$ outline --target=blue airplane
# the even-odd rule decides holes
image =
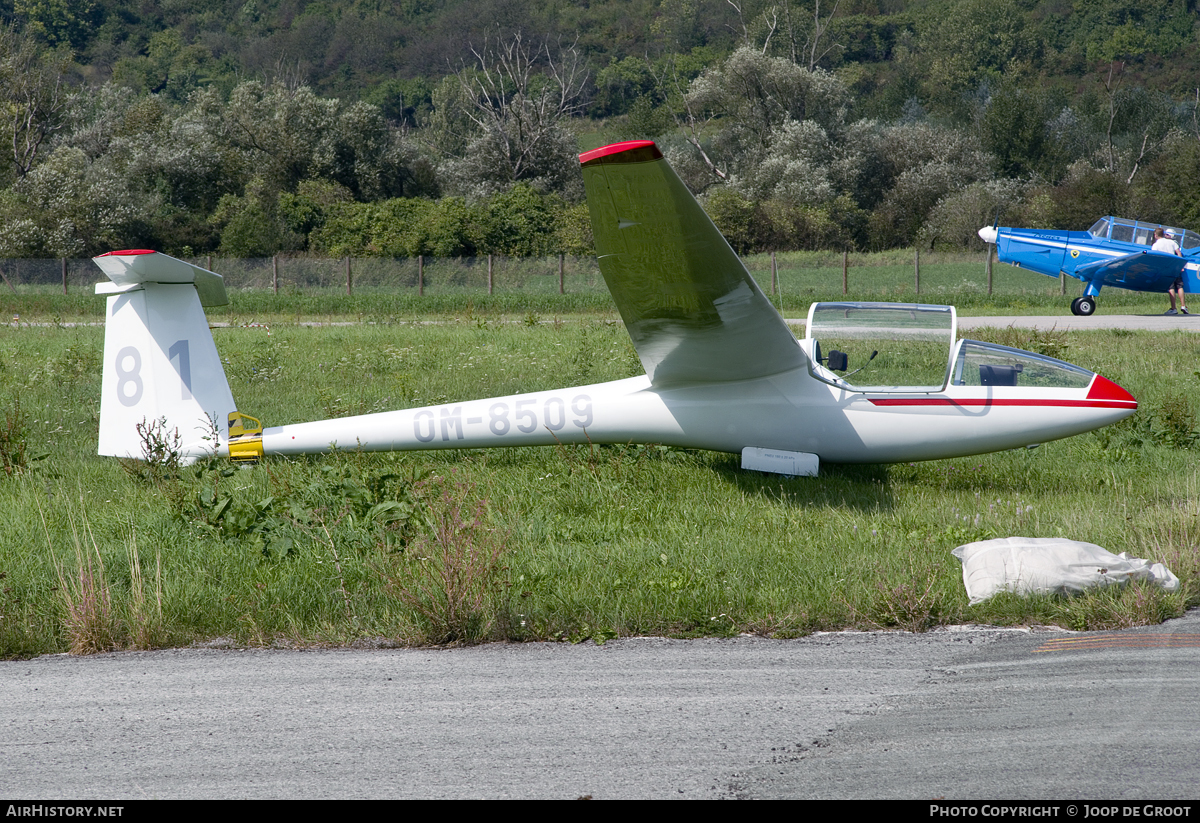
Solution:
[[[1110,216],[1100,218],[1087,232],[1012,228],[990,226],[979,229],[978,235],[986,242],[997,245],[998,261],[1058,278],[1061,272],[1085,282],[1085,293],[1070,304],[1073,314],[1086,317],[1095,311],[1097,296],[1104,285],[1139,291],[1166,293],[1177,278],[1182,279],[1185,294],[1200,293],[1200,236],[1193,231]],[[1182,256],[1152,250],[1155,229],[1160,228],[1180,246]]]

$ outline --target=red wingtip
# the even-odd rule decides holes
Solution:
[[[1098,400],[1113,401],[1125,403],[1131,403],[1135,409],[1137,405],[1137,401],[1130,393],[1117,384],[1097,374],[1087,396],[1087,400]]]
[[[157,253],[156,251],[144,249],[132,249],[130,250],[123,250],[113,251],[99,255],[97,257],[116,256],[127,256],[151,254]]]
[[[598,162],[610,163],[619,162],[641,162],[661,159],[663,155],[652,140],[637,140],[621,142],[598,148],[579,155],[580,165],[586,165]]]

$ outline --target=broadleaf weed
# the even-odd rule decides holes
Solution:
[[[502,559],[507,543],[507,534],[488,524],[486,499],[476,496],[473,485],[466,481],[437,476],[430,483],[441,488],[436,500],[428,503],[426,530],[410,542],[404,554],[391,560],[385,568],[389,587],[400,601],[414,611],[421,630],[420,641],[427,644],[476,643],[487,640],[502,617],[504,590]]]

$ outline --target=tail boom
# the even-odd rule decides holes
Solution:
[[[644,391],[650,386],[647,378],[640,377],[607,383],[564,389],[266,428],[262,433],[263,454],[293,455],[328,451],[332,449],[386,451],[535,446],[563,444],[627,442],[643,438],[648,428],[668,440],[679,434],[679,427],[655,393]]]

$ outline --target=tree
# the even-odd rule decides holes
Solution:
[[[1174,103],[1165,95],[1153,93],[1142,87],[1124,88],[1125,63],[1113,63],[1109,66],[1106,79],[1101,80],[1105,91],[1105,110],[1100,116],[1104,122],[1106,146],[1104,156],[1106,170],[1111,174],[1128,174],[1125,180],[1126,184],[1131,184],[1143,163],[1152,159],[1168,135],[1182,124],[1176,121]]]
[[[26,33],[20,33],[11,25],[0,29],[0,95],[11,137],[12,157],[17,175],[23,178],[31,171],[42,147],[50,136],[61,129],[69,93],[65,79],[72,62],[71,54],[65,47],[47,51]]]
[[[482,216],[483,229],[481,251],[516,256],[543,256],[553,251],[557,218],[563,204],[556,195],[540,195],[530,184],[518,183],[506,191],[489,198]]]
[[[838,139],[845,127],[851,102],[848,90],[833,74],[820,69],[808,70],[786,59],[766,56],[753,49],[744,47],[738,49],[720,65],[705,72],[694,80],[682,100],[684,111],[681,131],[717,179],[726,180],[738,171],[756,166],[776,142],[785,122],[811,121],[832,139]]]
[[[154,204],[130,192],[125,181],[110,164],[90,161],[80,149],[66,146],[57,149],[7,193],[0,216],[0,253],[17,256],[72,257],[97,254],[145,240],[147,227],[146,213]]]
[[[1167,224],[1195,229],[1200,227],[1200,191],[1196,186],[1196,180],[1200,178],[1200,142],[1195,135],[1188,135],[1178,132],[1173,135],[1155,161],[1148,165],[1136,184],[1139,219],[1157,220]]]
[[[851,189],[858,189],[860,196],[859,204],[873,208],[869,223],[869,246],[876,249],[912,245],[932,208],[947,195],[974,182],[991,179],[995,160],[980,148],[976,139],[966,132],[937,127],[927,123],[907,123],[861,132],[858,144],[859,164],[841,164],[838,170],[848,175],[856,175]]]
[[[744,169],[729,181],[732,186],[754,200],[774,199],[790,205],[816,205],[833,198],[834,192],[830,179],[829,164],[831,156],[829,141],[823,129],[813,120],[796,121],[786,120],[772,136],[771,141],[758,163]]]
[[[277,195],[269,189],[261,178],[256,178],[247,186],[245,196],[224,195],[210,220],[221,228],[220,250],[223,255],[250,258],[271,256],[282,249],[285,241],[285,231],[279,211]]]
[[[1062,177],[1069,162],[1078,158],[1073,156],[1071,135],[1063,130],[1059,119],[1066,108],[1066,100],[1038,86],[1024,88],[1012,82],[1005,82],[989,99],[981,121],[983,145],[998,158],[1000,174],[1012,177],[1026,177],[1035,173],[1052,182]]]
[[[983,250],[984,245],[978,234],[979,228],[999,221],[999,225],[1025,225],[1019,208],[1028,185],[1016,180],[1006,179],[973,183],[942,198],[929,213],[919,232],[919,238],[923,245],[935,248]]]
[[[463,193],[482,195],[502,190],[517,182],[525,182],[542,191],[566,192],[577,179],[575,138],[566,127],[566,120],[583,108],[582,92],[588,76],[582,56],[572,47],[553,51],[545,44],[533,48],[518,34],[507,40],[486,40],[481,50],[471,49],[477,65],[457,72],[458,94],[452,98],[443,91],[443,105],[454,106],[458,111],[445,114],[471,129],[460,151],[450,150],[445,169],[450,180]]]
[[[77,49],[82,49],[98,26],[103,15],[103,6],[97,9],[97,4],[91,0],[14,0],[11,7],[15,17],[25,20],[25,29],[27,33],[35,35],[54,46],[67,46]]]
[[[937,6],[937,17],[931,19],[921,32],[920,52],[925,65],[924,79],[925,99],[937,103],[942,111],[962,114],[964,97],[976,91],[985,83],[993,82],[1021,61],[1029,60],[1037,55],[1038,42],[1026,28],[1024,16],[1015,0],[964,0]]]

